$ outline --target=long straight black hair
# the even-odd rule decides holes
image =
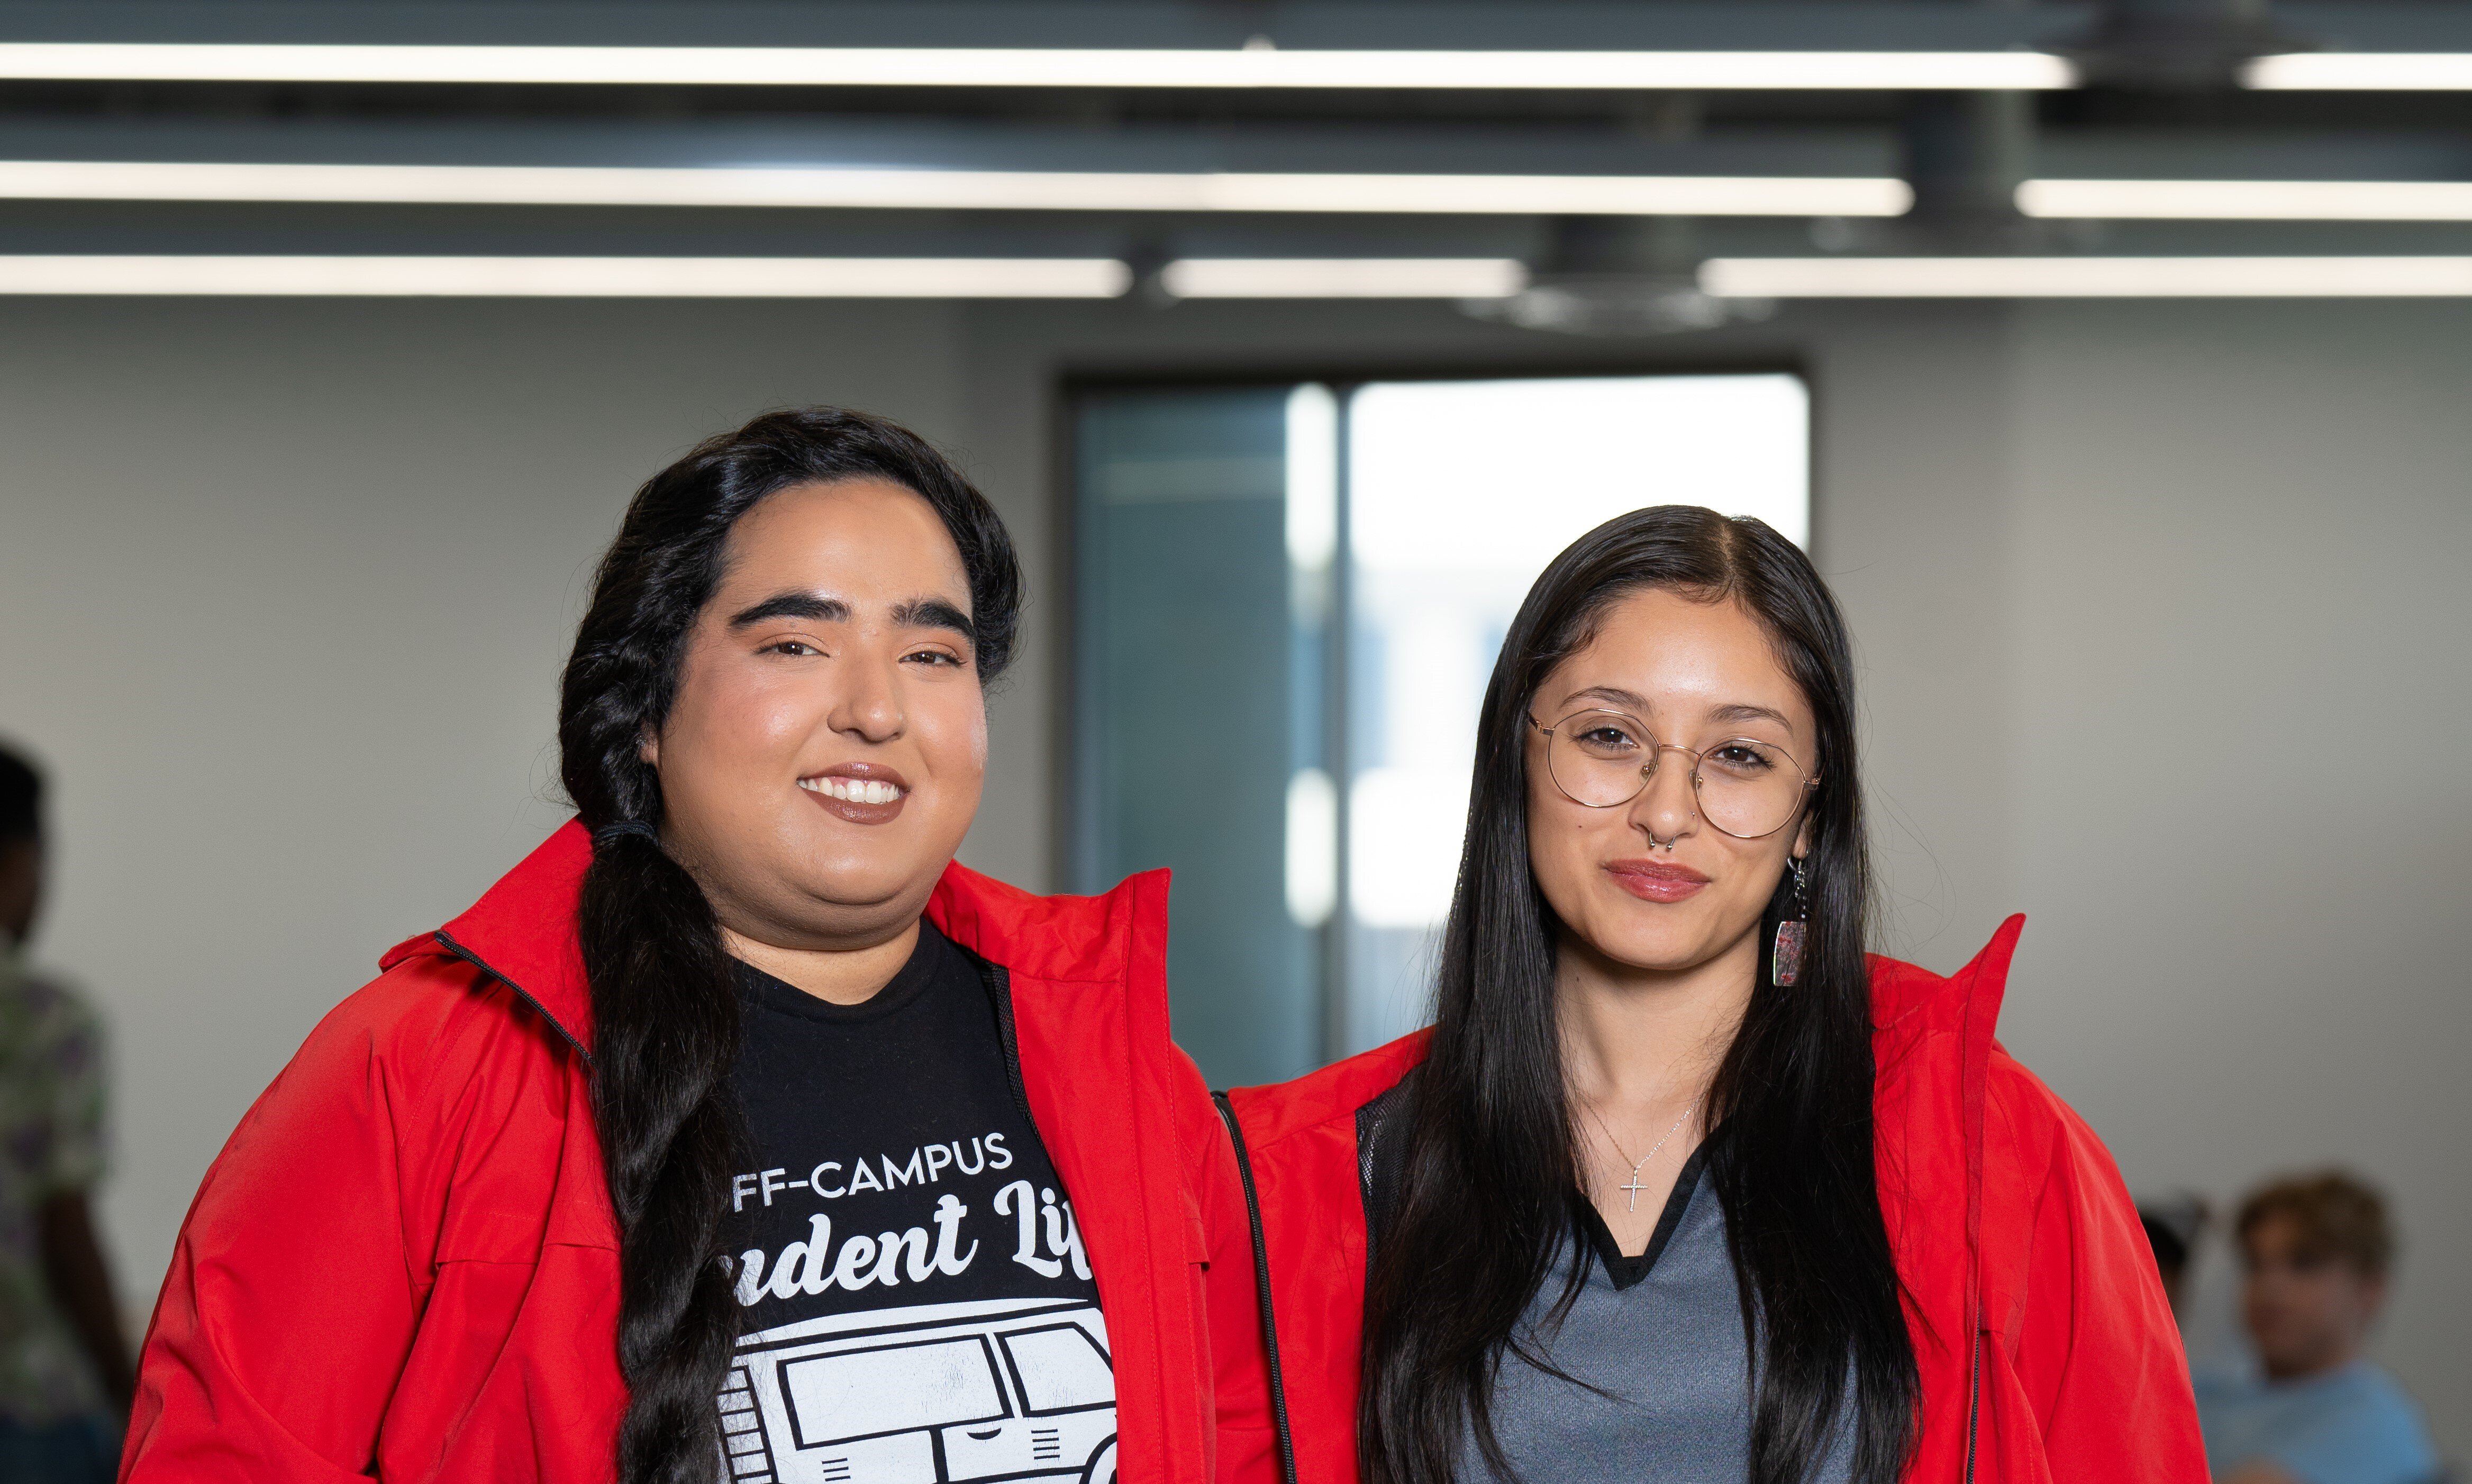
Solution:
[[[663,794],[640,749],[669,715],[687,632],[719,586],[731,529],[766,496],[794,486],[859,478],[882,479],[915,491],[934,508],[958,548],[970,589],[976,667],[983,685],[1003,670],[1012,654],[1023,584],[1013,547],[993,507],[937,450],[909,431],[860,412],[822,408],[772,412],[702,443],[641,486],[603,561],[562,680],[559,726],[562,782],[595,843],[582,889],[579,928],[595,1025],[589,1086],[621,1239],[617,1357],[630,1396],[616,1441],[619,1484],[711,1484],[723,1460],[717,1402],[738,1332],[739,1311],[722,1243],[730,1179],[745,1142],[728,1081],[742,1034],[737,995],[716,915],[696,882],[659,845]]]
[[[1529,856],[1526,733],[1533,697],[1553,669],[1587,645],[1612,603],[1651,588],[1741,605],[1758,621],[1817,718],[1819,785],[1809,803],[1809,939],[1799,981],[1790,989],[1760,981],[1710,1089],[1709,1179],[1723,1207],[1751,1359],[1749,1484],[1796,1484],[1818,1468],[1842,1426],[1852,1426],[1855,1484],[1891,1484],[1910,1449],[1920,1387],[1874,1181],[1868,981],[1864,954],[1870,885],[1857,773],[1852,663],[1836,601],[1802,552],[1763,523],[1690,506],[1657,506],[1609,520],[1564,551],[1533,584],[1507,635],[1484,700],[1462,866],[1438,961],[1435,1039],[1409,1095],[1406,1154],[1396,1206],[1370,1263],[1360,1417],[1361,1462],[1368,1484],[1442,1484],[1455,1479],[1462,1438],[1472,1431],[1486,1464],[1509,1478],[1489,1408],[1494,1377],[1572,1228],[1581,1141],[1567,1091],[1555,987],[1557,922],[1536,883]]]

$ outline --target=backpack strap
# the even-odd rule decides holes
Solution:
[[[1225,1093],[1215,1092],[1211,1095],[1231,1138],[1248,1217],[1262,1331],[1267,1357],[1269,1390],[1284,1484],[1297,1484],[1298,1474],[1284,1383],[1263,1216],[1242,1126]]]

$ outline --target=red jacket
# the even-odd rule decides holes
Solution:
[[[2080,1119],[1992,1039],[2020,918],[2011,918],[1971,965],[1949,979],[1894,960],[1873,959],[1876,1157],[1883,1213],[1901,1282],[1924,1395],[1911,1480],[2203,1484],[2207,1475],[2183,1352],[2137,1216],[2105,1148]],[[1421,1033],[1284,1085],[1233,1093],[1261,1210],[1286,1400],[1300,1478],[1310,1484],[1351,1484],[1356,1478],[1356,1405],[1367,1256],[1355,1114],[1396,1083],[1423,1055]],[[1280,1477],[1272,1435],[1256,1416],[1246,1430],[1223,1427],[1225,1475],[1263,1484]]]
[[[573,924],[589,840],[570,823],[456,920],[386,954],[381,977],[329,1014],[246,1117],[206,1176],[181,1232],[148,1336],[123,1481],[549,1480],[602,1484],[612,1476],[614,1429],[627,1399],[615,1355],[619,1243],[586,1092],[590,1005]],[[1224,1131],[1192,1065],[1168,1039],[1165,873],[1135,877],[1103,898],[1036,898],[954,865],[937,888],[928,913],[951,939],[1008,971],[1021,1073],[1036,1125],[1074,1201],[1112,1340],[1122,1476],[1141,1484],[1208,1484],[1214,1470],[1212,1310],[1226,1314],[1244,1347],[1255,1321],[1249,1244]]]

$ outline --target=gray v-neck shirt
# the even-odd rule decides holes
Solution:
[[[1600,1216],[1581,1200],[1574,1233],[1522,1320],[1523,1346],[1600,1393],[1542,1372],[1514,1353],[1504,1354],[1493,1392],[1492,1416],[1498,1440],[1522,1484],[1740,1484],[1747,1475],[1749,1369],[1738,1285],[1727,1247],[1723,1204],[1703,1175],[1705,1146],[1687,1163],[1643,1257],[1622,1257]],[[1810,1484],[1842,1484],[1850,1477],[1850,1428],[1841,1425],[1827,1459],[1808,1476]],[[1492,1478],[1470,1426],[1462,1438],[1457,1476],[1471,1484]],[[1552,1316],[1575,1260],[1586,1263],[1585,1277],[1574,1306],[1557,1324]]]

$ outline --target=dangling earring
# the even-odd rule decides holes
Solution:
[[[1771,958],[1772,982],[1779,987],[1793,987],[1799,978],[1807,938],[1808,921],[1805,869],[1803,860],[1794,859],[1791,863],[1794,874],[1792,916],[1778,921]]]

